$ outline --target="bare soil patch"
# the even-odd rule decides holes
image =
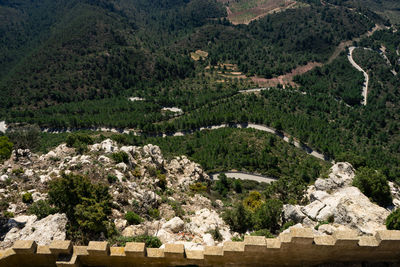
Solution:
[[[251,77],[252,81],[260,86],[267,87],[273,87],[279,85],[277,84],[286,85],[290,85],[297,88],[297,84],[293,82],[293,78],[294,76],[303,74],[309,71],[318,66],[322,66],[322,63],[316,62],[309,62],[308,64],[301,66],[298,67],[294,69],[289,73],[276,77],[269,79],[257,77]]]
[[[249,1],[229,2],[229,6],[227,8],[228,19],[234,24],[248,24],[252,21],[260,18],[270,13],[279,12],[289,8],[293,8],[297,2],[293,0],[259,0],[252,3]],[[219,1],[223,3],[227,3],[229,1],[221,0]]]

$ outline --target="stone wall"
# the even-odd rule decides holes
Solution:
[[[203,250],[192,251],[184,249],[183,244],[166,244],[164,249],[152,248],[146,248],[144,243],[127,243],[125,247],[111,247],[105,242],[90,242],[88,246],[72,246],[71,241],[55,241],[49,246],[39,246],[33,241],[17,241],[12,248],[0,252],[0,266],[56,266],[60,267],[73,266],[173,266],[181,265],[214,266],[222,266],[226,265],[233,266],[305,266],[327,264],[331,266],[335,264],[355,264],[368,263],[372,266],[376,263],[388,263],[394,266],[400,265],[400,231],[378,231],[375,236],[357,236],[356,232],[351,231],[337,232],[331,236],[314,236],[311,229],[297,228],[292,228],[289,233],[285,233],[274,239],[267,239],[263,237],[246,236],[243,242],[225,242],[223,246],[217,247],[207,247]]]

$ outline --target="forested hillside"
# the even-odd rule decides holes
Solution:
[[[399,112],[399,32],[390,12],[396,9],[395,4],[388,0],[378,10],[377,5],[361,5],[354,1],[300,1],[300,5],[261,17],[248,24],[233,25],[227,18],[226,1],[204,0],[116,0],[110,1],[66,0],[48,1],[8,0],[0,2],[0,65],[0,122],[34,124],[54,130],[111,127],[140,131],[144,135],[158,135],[225,123],[255,123],[267,125],[292,136],[335,160],[347,160],[358,166],[367,166],[380,169],[392,180],[398,179],[400,172],[398,165],[400,159]],[[272,174],[277,170],[262,164],[273,160],[255,148],[253,161],[240,161],[238,154],[249,152],[243,148],[266,138],[252,133],[239,134],[227,131],[213,134],[178,138],[130,140],[134,142],[154,141],[168,150],[169,145],[201,162],[209,170],[238,168]],[[367,107],[360,106],[364,76],[349,63],[347,56],[349,45],[355,45],[354,60],[369,73],[370,81]],[[321,66],[295,77],[290,86],[280,81],[279,76],[309,63]],[[278,87],[253,94],[242,94],[241,90],[258,88],[257,79],[277,79]],[[211,152],[215,140],[236,140],[242,140],[234,148],[222,146]],[[204,56],[193,60],[191,52],[202,50]],[[288,175],[287,166],[279,170],[279,175]],[[176,113],[163,109],[167,107],[183,111]]]

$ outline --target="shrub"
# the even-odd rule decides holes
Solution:
[[[76,149],[76,151],[80,154],[82,154],[88,150],[87,147],[89,145],[93,144],[94,142],[93,138],[90,135],[82,133],[79,133],[75,134],[71,134],[67,136],[66,142],[68,147],[72,147]]]
[[[226,175],[223,173],[221,174],[219,174],[218,179],[215,184],[215,186],[214,190],[216,190],[222,197],[226,197],[228,192],[229,192],[230,186],[230,184],[228,180]]]
[[[253,232],[249,235],[254,236],[263,236],[267,238],[272,238],[274,237],[268,229],[261,229],[259,230],[258,230],[254,232]]]
[[[210,233],[212,236],[214,240],[221,241],[223,240],[223,237],[219,230],[218,226],[214,229],[207,232]]]
[[[189,187],[190,189],[196,193],[199,193],[207,191],[207,187],[204,183],[198,182],[197,183],[191,184]]]
[[[126,219],[129,225],[136,225],[141,223],[142,222],[142,218],[137,214],[135,212],[129,211],[125,214],[125,219]]]
[[[119,163],[123,162],[127,164],[129,163],[129,157],[127,153],[123,151],[119,151],[121,152],[116,152],[111,155],[112,159],[117,163]]]
[[[22,195],[22,199],[23,203],[27,203],[28,204],[33,202],[33,198],[31,193],[28,192]]]
[[[167,187],[167,181],[166,176],[165,174],[161,174],[161,172],[159,171],[157,171],[158,186],[164,191]]]
[[[24,173],[23,169],[21,168],[17,168],[19,169],[14,169],[12,170],[12,174],[17,175],[17,176]]]
[[[160,214],[159,210],[155,208],[156,209],[150,209],[148,210],[148,214],[151,218],[155,219],[159,219],[160,218]]]
[[[114,183],[119,179],[114,175],[108,174],[107,179],[110,184]]]
[[[120,236],[110,242],[119,246],[125,246],[127,242],[140,242],[145,243],[146,247],[151,248],[159,248],[162,244],[158,237],[145,235],[141,235],[137,236],[131,237],[126,237]]]
[[[170,201],[169,203],[173,210],[174,210],[175,214],[175,216],[182,218],[185,214],[185,213],[180,202],[176,201]]]
[[[0,136],[0,162],[4,160],[6,160],[10,158],[12,152],[13,144],[14,143],[10,142],[8,137],[4,136]]]
[[[400,230],[400,208],[398,208],[389,215],[386,220],[386,226],[388,230]]]
[[[3,217],[7,219],[13,218],[14,216],[14,214],[13,213],[8,211],[4,211],[3,213]]]
[[[287,221],[287,222],[283,224],[280,230],[281,232],[289,228],[290,227],[295,225],[295,222],[291,221]]]
[[[244,199],[243,203],[245,207],[251,210],[252,211],[254,211],[260,207],[262,203],[261,196],[261,194],[257,191],[254,191],[250,192],[248,197]]]
[[[223,218],[233,231],[240,233],[244,233],[248,230],[249,230],[253,228],[253,224],[251,214],[244,206],[242,202],[239,202],[232,210],[228,210],[223,214]]]
[[[240,236],[240,237],[235,236],[231,238],[231,241],[236,242],[243,242],[244,240],[244,236]]]
[[[111,214],[111,208],[112,204],[110,195],[107,187],[100,184],[92,184],[90,180],[84,176],[63,174],[61,178],[56,179],[51,182],[49,188],[49,201],[57,207],[59,211],[66,214],[69,220],[68,237],[76,241],[81,241],[85,243],[91,239],[95,239],[100,237],[102,233],[108,236],[114,234],[115,230],[114,226],[108,222],[109,217]]]
[[[386,176],[380,172],[369,168],[364,167],[359,169],[359,170],[353,181],[353,185],[359,188],[361,192],[367,196],[373,201],[379,205],[384,207],[388,206],[392,204],[392,198],[389,185]]]
[[[242,188],[242,184],[241,180],[237,179],[236,179],[233,184],[234,189],[236,193],[242,193],[243,189]]]
[[[279,200],[275,199],[267,199],[257,211],[255,215],[256,227],[258,229],[269,229],[272,233],[280,229],[279,224],[283,207],[283,203]]]
[[[36,215],[39,220],[48,216],[48,215],[55,214],[57,211],[57,209],[50,206],[49,202],[45,200],[38,200],[38,201],[34,203],[28,208],[27,213],[33,215],[31,214]]]
[[[20,126],[16,126],[10,127],[7,131],[7,135],[10,139],[11,141],[14,145],[14,149],[27,149],[34,150],[38,148],[40,144],[41,132],[40,128],[36,125],[18,125]]]

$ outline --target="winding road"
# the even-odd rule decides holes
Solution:
[[[277,181],[279,179],[261,175],[248,173],[242,172],[231,171],[227,172],[222,172],[209,174],[213,181],[214,180],[218,180],[218,176],[223,173],[229,178],[231,178],[243,180],[250,180],[259,182],[270,183]]]
[[[196,131],[209,130],[213,130],[223,128],[249,128],[270,133],[275,135],[279,137],[284,141],[288,143],[292,143],[294,146],[303,150],[308,154],[322,160],[328,161],[328,157],[321,153],[314,150],[308,146],[300,143],[297,139],[293,137],[288,134],[278,131],[271,127],[264,125],[249,123],[244,123],[240,124],[224,124],[205,127],[202,127],[198,129],[189,131],[181,131],[173,133],[163,134],[162,137],[171,136],[183,136],[189,134],[191,134]]]
[[[363,73],[365,80],[363,87],[363,90],[362,95],[364,98],[362,104],[366,106],[367,105],[368,87],[369,81],[369,77],[367,73],[354,61],[353,56],[353,51],[357,48],[353,46],[352,45],[349,49],[348,59],[352,66],[358,70]]]

